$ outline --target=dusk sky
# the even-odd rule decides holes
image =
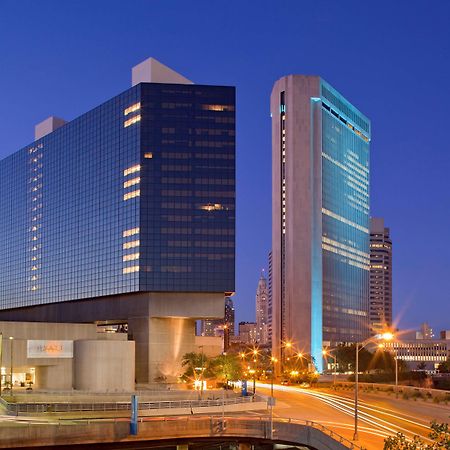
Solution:
[[[416,328],[425,320],[437,331],[450,328],[450,147],[448,134],[450,102],[450,2],[409,0],[364,2],[360,0],[336,1],[169,1],[95,1],[1,0],[0,8],[0,159],[32,142],[35,124],[52,114],[71,120],[131,86],[131,68],[151,55],[197,83],[237,86],[237,255],[235,304],[238,320],[254,320],[255,291],[262,267],[267,269],[267,257],[271,244],[271,146],[269,98],[273,83],[280,77],[290,74],[320,75],[372,120],[371,170],[371,215],[384,217],[393,239],[394,295],[394,317],[399,318],[401,327]]]

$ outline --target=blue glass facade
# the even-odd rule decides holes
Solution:
[[[234,292],[235,217],[235,90],[231,87],[141,83],[29,145],[0,162],[0,235],[2,251],[0,257],[0,309],[5,309],[133,292]]]
[[[370,122],[335,90],[322,80],[321,84],[322,120],[322,251],[323,340],[333,342],[352,342],[364,340],[369,334],[368,322],[369,276],[370,257],[369,252],[369,158]]]

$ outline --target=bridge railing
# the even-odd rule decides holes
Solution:
[[[17,403],[7,402],[3,400],[2,402],[7,414],[12,415],[30,414],[51,412],[54,413],[79,412],[83,411],[92,412],[100,412],[131,411],[131,402],[23,402]],[[139,410],[154,410],[196,408],[217,407],[230,405],[251,403],[257,401],[264,401],[257,396],[249,396],[247,397],[236,397],[221,399],[191,400],[144,401],[139,403]]]

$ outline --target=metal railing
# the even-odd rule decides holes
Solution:
[[[56,413],[79,412],[108,412],[131,411],[131,402],[26,402],[10,403],[2,399],[3,405],[9,415],[44,413]],[[139,402],[139,410],[160,410],[173,409],[217,407],[239,404],[251,403],[257,401],[264,401],[257,396],[249,396],[247,397],[235,397],[223,399],[187,400],[149,401]]]

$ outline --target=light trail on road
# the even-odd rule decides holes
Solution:
[[[411,415],[391,409],[375,405],[364,401],[360,401],[358,409],[359,417],[359,422],[367,424],[373,428],[363,427],[359,427],[360,431],[369,432],[378,436],[383,437],[394,435],[401,431],[408,439],[418,436],[426,441],[431,442],[429,438],[422,433],[429,429],[429,425],[423,420]],[[293,393],[301,395],[313,397],[334,409],[348,416],[354,417],[354,403],[353,399],[335,394],[319,392],[304,388],[278,385],[274,385],[274,390],[292,394]],[[332,426],[348,429],[352,429],[354,425],[337,423]],[[261,388],[268,388],[268,384],[258,383],[257,386]],[[320,421],[325,425],[326,421]]]

